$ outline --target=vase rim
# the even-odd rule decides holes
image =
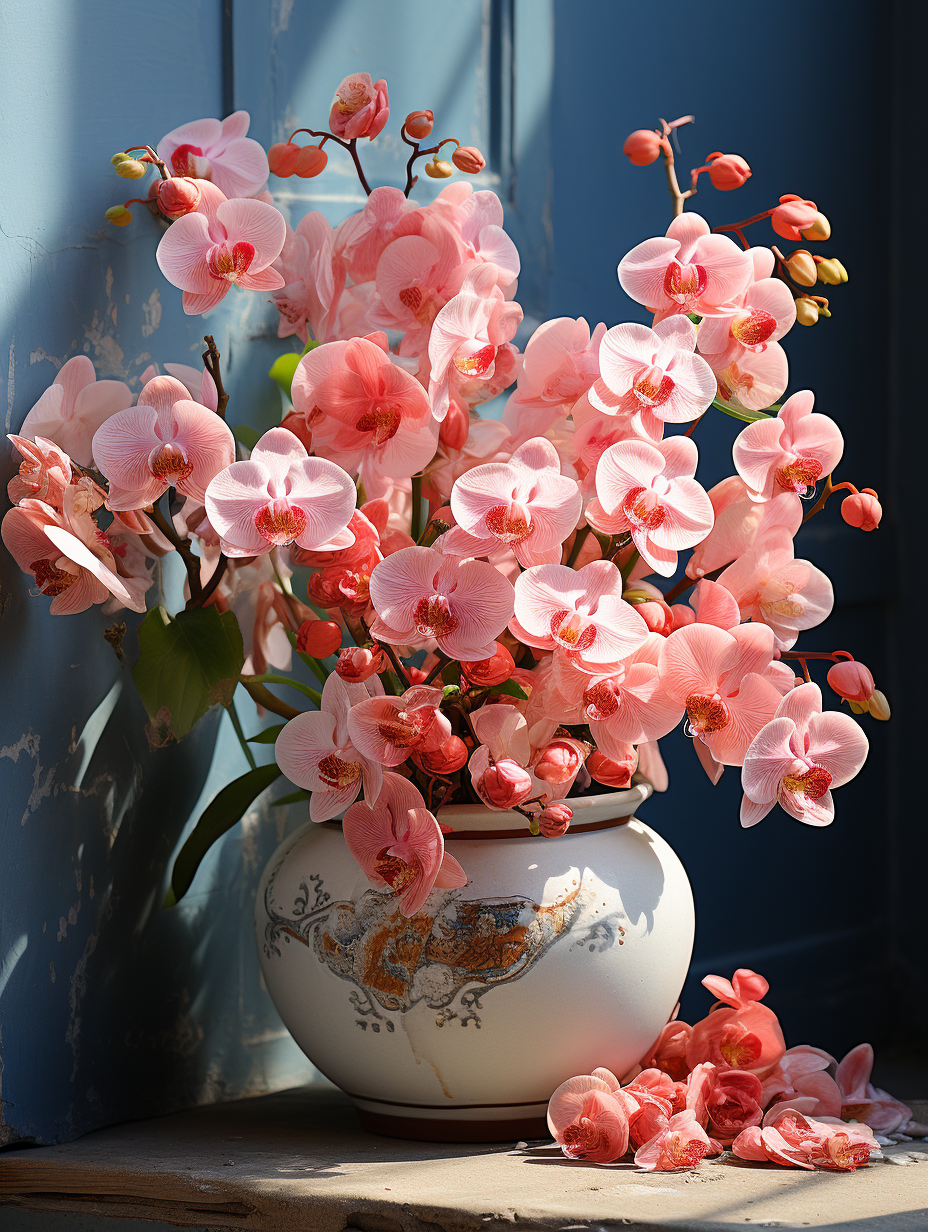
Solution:
[[[636,776],[631,788],[607,791],[596,795],[568,799],[564,801],[573,811],[572,830],[581,827],[594,826],[600,829],[600,823],[631,818],[635,811],[653,792],[652,784],[642,776]],[[526,818],[515,811],[492,810],[486,806],[468,803],[449,805],[438,810],[436,817],[445,826],[449,826],[453,833],[482,831],[489,833],[503,831],[528,835]]]

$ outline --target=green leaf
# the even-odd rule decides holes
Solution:
[[[254,736],[248,739],[248,743],[271,744],[275,743],[277,738],[287,724],[277,724],[263,730]]]
[[[246,677],[246,681],[257,684],[273,683],[290,687],[299,691],[312,700],[317,707],[321,707],[321,692],[287,676],[273,673],[264,673],[264,674]]]
[[[297,352],[288,352],[276,358],[269,371],[268,376],[273,379],[289,398],[292,380],[301,357]]]
[[[220,615],[214,606],[183,611],[173,618],[162,605],[148,612],[138,628],[140,654],[132,672],[137,689],[150,717],[165,725],[176,739],[181,739],[213,704],[230,705],[244,661],[242,637],[236,617],[230,610]]]
[[[443,666],[440,675],[442,682],[447,685],[456,685],[460,683],[460,663],[456,661],[451,661]]]
[[[170,887],[163,903],[165,908],[175,905],[186,893],[205,854],[218,839],[239,821],[253,801],[282,774],[275,762],[249,771],[223,788],[206,808],[178,854],[173,867]]]
[[[740,408],[735,408],[717,398],[713,400],[712,405],[726,414],[743,422],[750,423],[766,418],[774,417],[780,409],[779,405],[774,405],[766,411],[753,411]]]
[[[486,691],[490,694],[504,694],[520,700],[527,700],[528,696],[524,690],[516,683],[511,680],[508,680],[497,685],[491,687]]]
[[[260,438],[259,432],[254,428],[246,424],[233,425],[232,431],[235,439],[251,452],[254,448]]]
[[[311,797],[311,792],[302,789],[274,800],[271,804],[271,807],[278,807],[303,801],[308,801]]]

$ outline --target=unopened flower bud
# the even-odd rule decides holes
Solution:
[[[453,734],[437,749],[418,749],[413,753],[412,761],[427,773],[435,775],[450,775],[461,769],[468,761],[469,751],[463,740],[458,736]]]
[[[815,285],[818,275],[815,261],[810,253],[806,250],[798,249],[787,258],[786,265],[790,277],[799,285],[810,287]]]
[[[654,130],[640,129],[631,133],[626,139],[623,145],[623,152],[635,166],[643,166],[651,164],[659,157],[662,147],[660,136]]]
[[[342,641],[342,631],[339,625],[333,621],[327,621],[312,619],[303,622],[297,632],[296,643],[297,650],[314,658],[324,659],[340,648]]]
[[[295,173],[297,161],[302,149],[292,142],[281,143],[274,143],[268,150],[268,163],[270,172],[276,176],[282,178],[290,177]]]
[[[351,647],[341,650],[335,665],[336,674],[348,683],[361,683],[383,670],[386,666],[384,650],[375,642],[371,648]]]
[[[819,306],[817,302],[805,296],[801,296],[796,301],[797,323],[806,326],[810,326],[816,324],[819,318],[820,312]]]
[[[510,809],[520,804],[530,796],[532,791],[532,779],[526,770],[511,758],[500,758],[487,768],[475,785],[475,789],[482,799],[492,808],[500,810]]]
[[[403,126],[408,136],[417,142],[429,136],[432,130],[434,122],[434,113],[430,110],[419,110],[408,114]]]
[[[133,215],[124,205],[116,205],[106,210],[105,214],[105,218],[116,226],[125,226],[131,223]]]
[[[478,687],[491,687],[509,680],[515,668],[515,663],[508,649],[501,643],[497,641],[493,655],[481,661],[461,662],[461,672],[470,683]]]
[[[466,443],[470,428],[470,418],[467,409],[452,401],[449,407],[447,415],[440,425],[439,436],[439,441],[446,449],[461,450]]]
[[[708,174],[713,185],[716,189],[723,191],[733,190],[743,185],[752,173],[750,168],[745,159],[735,154],[721,154],[714,156],[710,155],[709,170]]]
[[[576,777],[589,746],[584,746],[580,741],[568,738],[554,740],[546,746],[532,767],[535,776],[545,782],[556,784],[562,784],[570,782]]]
[[[813,222],[809,226],[801,228],[802,235],[807,240],[814,242],[820,242],[827,241],[831,235],[831,228],[830,223],[826,216],[819,211],[816,211],[816,216]]]
[[[132,158],[126,158],[115,165],[116,172],[120,177],[131,179],[139,179],[144,177],[147,173],[148,167],[140,161]]]
[[[324,169],[328,160],[326,152],[318,146],[309,145],[301,148],[294,163],[294,171],[297,176],[303,178],[312,178],[319,175]]]
[[[453,173],[453,168],[451,164],[434,156],[433,159],[426,163],[424,168],[427,175],[432,178],[449,178]]]
[[[620,760],[610,758],[597,749],[586,759],[585,767],[594,781],[610,787],[624,789],[629,787],[638,763],[638,753],[633,745],[628,745],[625,757]]]
[[[813,239],[813,235],[807,235],[806,230],[814,227],[819,219],[824,219],[813,202],[802,199],[794,194],[787,194],[780,197],[780,204],[772,210],[770,220],[774,230],[778,235],[795,242],[802,238]]]
[[[623,593],[623,598],[634,607],[636,611],[645,621],[650,631],[666,636],[673,630],[673,614],[668,605],[658,598],[648,590],[631,588]]]
[[[828,285],[838,285],[848,281],[848,274],[842,263],[836,258],[825,258],[816,263],[818,280]]]
[[[538,815],[537,820],[540,834],[545,837],[559,837],[568,832],[573,815],[573,811],[568,805],[561,803],[555,803],[547,807]]]
[[[847,496],[841,503],[841,516],[847,524],[868,532],[874,530],[879,526],[882,516],[882,507],[875,493],[870,489],[864,489],[860,493]]]
[[[885,694],[875,688],[869,700],[868,709],[871,716],[875,719],[882,721],[888,721],[891,716],[891,712],[889,704]]]
[[[842,660],[832,665],[827,674],[827,682],[836,694],[846,700],[855,702],[861,705],[868,702],[874,691],[874,678],[865,665],[854,660]]]
[[[132,160],[133,156],[121,151],[114,154],[111,159],[111,165],[116,166],[125,161]]]
[[[458,146],[452,155],[452,161],[455,167],[467,174],[476,175],[486,167],[486,160],[476,147],[468,146]]]
[[[170,177],[166,180],[157,181],[157,201],[160,211],[167,217],[173,220],[195,211],[199,205],[202,197],[202,192],[195,179],[186,177]]]

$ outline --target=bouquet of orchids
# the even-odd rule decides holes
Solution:
[[[399,132],[409,151],[405,188],[368,186],[357,143],[378,137],[389,117],[387,84],[361,72],[338,85],[326,132],[304,129],[266,151],[248,136],[248,113],[196,121],[112,158],[120,177],[155,177],[140,201],[162,230],[156,260],[190,315],[209,312],[236,286],[272,300],[281,336],[300,340],[271,370],[289,397],[280,427],[230,429],[218,349],[207,334],[203,371],[175,364],[145,370],[137,398],[123,382],[98,380],[86,356],[68,360],[11,440],[23,458],[1,528],[4,543],[55,613],[145,611],[156,558],[175,551],[186,569],[185,605],[154,605],[141,622],[135,676],[155,745],[182,737],[212,704],[227,706],[252,769],[213,800],[176,861],[169,902],[187,890],[202,853],[282,771],[319,823],[342,816],[346,844],[374,886],[393,888],[406,915],[416,911],[434,886],[464,885],[467,873],[444,849],[440,806],[469,801],[522,814],[531,833],[558,837],[571,825],[570,797],[629,785],[636,771],[666,787],[657,741],[681,725],[713,783],[729,765],[743,774],[742,825],[754,825],[776,805],[809,825],[833,820],[832,791],[859,772],[868,741],[856,717],[824,707],[808,662],[829,660],[828,684],[856,715],[889,716],[868,670],[845,651],[796,650],[797,637],[829,616],[833,588],[815,564],[794,557],[793,536],[840,490],[844,521],[872,531],[882,515],[875,492],[832,479],[843,449],[841,431],[804,390],[787,397],[786,333],[829,314],[828,301],[808,289],[848,277],[837,259],[750,245],[745,229],[765,220],[790,243],[827,240],[830,225],[814,203],[789,194],[759,216],[715,227],[684,207],[704,172],[717,190],[735,190],[751,173],[742,157],[714,154],[679,188],[670,137],[689,117],[631,134],[624,150],[636,166],[664,159],[674,208],[667,234],[638,243],[617,265],[624,292],[655,315],[652,326],[550,319],[517,350],[519,260],[495,193],[453,181],[424,206],[411,201],[419,159],[432,179],[483,170],[481,153],[450,138],[431,144],[433,113],[410,113]],[[368,202],[334,229],[318,211],[291,227],[271,201],[267,177],[319,176],[330,146],[353,161]],[[707,492],[696,479],[699,422],[720,412],[742,421],[730,476]],[[276,762],[257,767],[232,700],[237,685],[284,722],[251,738],[275,746]],[[510,390],[500,418],[480,418],[476,407]],[[113,225],[131,222],[131,201],[107,211]],[[104,630],[120,655],[124,622]],[[289,686],[297,708],[270,687]]]

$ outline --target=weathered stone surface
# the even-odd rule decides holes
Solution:
[[[402,1141],[364,1134],[347,1099],[332,1088],[316,1086],[103,1130],[70,1144],[9,1152],[0,1157],[0,1206],[143,1219],[196,1228],[331,1232],[354,1229],[366,1232],[501,1232],[512,1227],[577,1232],[626,1229],[712,1230],[739,1227],[825,1227],[848,1232],[922,1232],[928,1225],[928,1167],[874,1165],[853,1174],[811,1173],[725,1159],[682,1174],[642,1174],[629,1164],[600,1167],[566,1161],[556,1150],[532,1144],[528,1150],[509,1145],[461,1146]],[[886,1149],[890,1155],[928,1157],[926,1143],[909,1141]]]

